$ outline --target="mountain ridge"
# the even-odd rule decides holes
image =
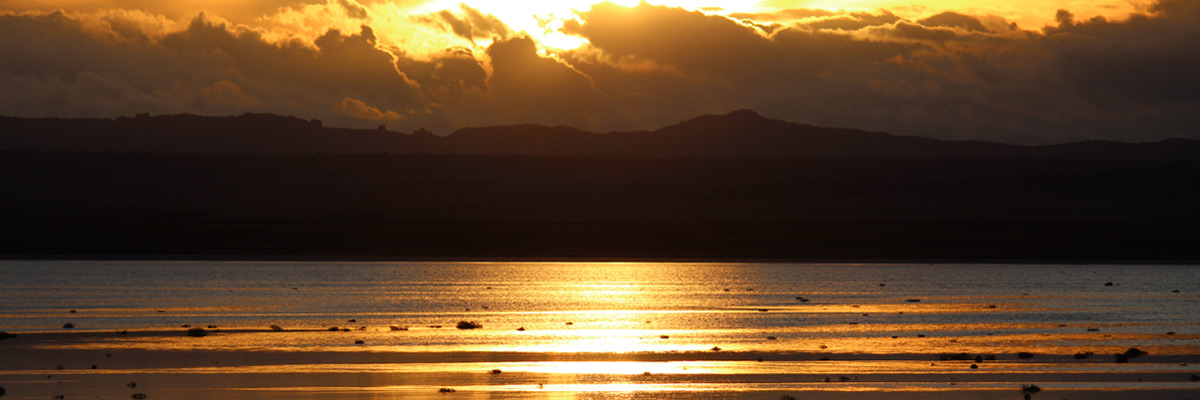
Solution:
[[[522,124],[461,128],[445,136],[434,136],[421,129],[411,134],[391,131],[382,126],[376,129],[326,128],[321,121],[269,114],[246,113],[238,116],[202,116],[190,114],[102,118],[42,118],[0,117],[0,150],[97,151],[164,153],[237,153],[241,154],[318,153],[350,154],[361,153],[626,157],[773,158],[878,158],[945,159],[968,158],[1136,160],[1200,160],[1200,141],[1175,137],[1154,142],[1087,141],[1031,146],[972,140],[949,140],[801,124],[764,117],[746,108],[727,113],[703,115],[652,130],[597,133],[571,127]]]

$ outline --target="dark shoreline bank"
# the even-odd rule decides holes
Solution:
[[[662,258],[643,257],[639,258],[601,257],[580,256],[576,257],[543,258],[518,256],[485,258],[472,257],[410,258],[360,256],[356,255],[336,256],[276,257],[228,254],[212,255],[157,255],[135,254],[74,255],[68,257],[57,255],[18,255],[0,256],[0,261],[51,262],[160,262],[164,263],[211,262],[240,262],[249,263],[268,262],[335,263],[364,262],[445,263],[449,262],[468,263],[493,263],[500,262],[523,263],[686,263],[709,264],[811,264],[850,265],[862,264],[889,265],[1048,265],[1124,265],[1128,266],[1147,265],[1176,265],[1185,266],[1200,265],[1200,260],[1129,260],[1125,259],[1111,260],[1102,259],[1084,260],[1049,259],[1034,260],[1020,259],[866,259],[832,258],[816,259],[794,258],[702,258],[696,257]]]
[[[0,259],[282,260],[410,261],[414,260],[820,262],[987,263],[1194,263],[1200,261],[1200,185],[1200,163],[1042,160],[719,159],[665,159],[410,155],[179,155],[31,152],[0,152]]]

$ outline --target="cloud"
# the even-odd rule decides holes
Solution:
[[[553,124],[572,125],[587,128],[600,128],[597,124],[610,110],[604,97],[593,84],[591,78],[561,61],[539,55],[535,44],[528,36],[495,42],[486,50],[493,72],[489,82],[498,109],[504,116],[497,116],[515,123],[532,120]]]
[[[725,15],[643,3],[631,8],[605,2],[542,26],[587,40],[582,47],[561,51],[537,42],[544,32],[517,31],[497,17],[465,5],[446,10],[415,9],[405,3],[344,0],[293,2],[276,1],[270,14],[232,22],[213,12],[182,16],[106,8],[83,12],[0,12],[0,108],[4,114],[34,116],[117,116],[142,112],[220,114],[267,112],[322,119],[329,125],[372,127],[383,121],[397,130],[428,127],[442,134],[462,126],[517,123],[561,124],[600,131],[652,128],[704,114],[749,107],[769,116],[807,123],[957,139],[983,139],[1022,143],[1045,143],[1087,139],[1154,140],[1170,136],[1200,137],[1200,29],[1200,4],[1192,0],[1162,0],[1125,19],[1077,17],[1068,9],[1058,14],[1058,23],[1032,32],[998,16],[944,10],[908,19],[887,11],[856,12],[792,9],[769,13]]]
[[[941,27],[958,28],[975,32],[990,32],[978,18],[953,12],[948,11],[917,21],[920,25],[928,27]]]
[[[806,19],[831,17],[839,13],[827,10],[815,9],[785,9],[772,12],[756,13],[733,13],[728,16],[738,20],[746,20],[756,22],[789,22]]]
[[[846,13],[840,13],[824,18],[815,19],[808,21],[803,21],[797,25],[813,30],[829,30],[854,31],[870,27],[883,26],[891,24],[901,20],[901,18],[886,10],[884,10],[876,14],[866,12]]]
[[[687,65],[686,71],[703,71],[716,74],[735,73],[737,69],[755,68],[769,42],[762,32],[753,27],[740,24],[727,18],[673,8],[651,6],[645,3],[631,9],[610,3],[600,3],[582,15],[582,22],[571,20],[564,27],[564,32],[586,37],[592,46],[615,58],[639,58],[676,66]],[[732,59],[746,62],[728,62]]]
[[[335,121],[355,122],[336,113],[344,98],[353,97],[389,110],[420,114],[427,105],[418,85],[396,69],[395,56],[377,47],[372,29],[363,26],[357,34],[345,34],[333,29],[315,40],[311,46],[300,41],[268,42],[259,31],[217,22],[204,15],[195,18],[181,30],[161,35],[160,39],[130,34],[128,27],[139,24],[103,24],[105,20],[56,14],[26,16],[10,15],[0,17],[0,48],[17,57],[0,64],[0,73],[7,77],[8,91],[21,93],[29,104],[20,108],[28,115],[129,115],[139,112],[191,112],[208,114],[253,111],[266,111],[330,118]],[[96,105],[86,111],[83,100],[62,103],[55,99],[90,99]],[[105,34],[96,34],[97,26],[113,27]],[[55,95],[38,95],[38,89]]]
[[[376,107],[370,106],[362,101],[348,97],[335,107],[336,112],[349,117],[373,121],[400,121],[404,119],[402,115],[393,111],[384,111]]]
[[[348,17],[359,20],[364,20],[369,18],[367,10],[362,6],[353,0],[338,0],[338,4],[346,11]]]
[[[580,15],[580,22],[565,27],[568,32],[586,37],[596,51],[606,56],[571,58],[574,66],[593,75],[600,90],[607,92],[631,79],[584,63],[619,65],[630,60],[648,60],[672,70],[691,72],[689,77],[658,76],[643,93],[654,98],[641,103],[688,104],[701,97],[707,105],[756,108],[768,115],[805,122],[956,139],[983,139],[1025,143],[1041,143],[1088,139],[1154,140],[1171,135],[1196,137],[1198,101],[1196,58],[1200,56],[1195,33],[1200,24],[1193,2],[1171,0],[1156,8],[1154,13],[1119,21],[1091,20],[1041,32],[1022,31],[1003,19],[946,12],[910,22],[885,11],[870,13],[799,14],[804,18],[768,32],[740,21],[683,10],[642,4],[632,9],[600,4]],[[704,85],[703,94],[694,93],[697,84]]]
[[[1158,3],[1154,9],[1157,14],[1136,16],[1127,21],[1110,21],[1100,18],[1080,22],[1064,16],[1059,27],[1046,28],[1047,36],[1041,41],[1047,51],[1054,55],[1058,72],[1064,79],[1076,85],[1076,89],[1086,96],[1116,98],[1138,105],[1146,105],[1159,103],[1196,104],[1200,99],[1200,39],[1200,2],[1172,0]]]

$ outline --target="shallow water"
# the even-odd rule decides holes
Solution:
[[[604,263],[55,262],[0,262],[0,330],[41,338],[34,348],[46,351],[204,351],[255,354],[289,353],[321,356],[216,365],[151,361],[124,366],[122,374],[306,375],[320,371],[337,376],[378,376],[367,384],[324,382],[239,387],[244,398],[295,397],[296,393],[356,393],[338,397],[397,398],[453,384],[464,393],[483,392],[490,398],[556,398],[544,394],[631,393],[628,398],[696,395],[703,398],[795,391],[877,392],[998,391],[1013,387],[1009,377],[1041,377],[1060,388],[1101,392],[1169,389],[1189,391],[1200,387],[1187,379],[1200,362],[1200,267],[1171,265],[975,265]],[[972,382],[970,363],[958,354],[994,356],[985,367],[993,382]],[[1114,364],[1112,355],[1131,347],[1151,352],[1130,364]],[[183,326],[217,327],[200,339],[183,335]],[[480,322],[482,329],[456,330],[458,321]],[[7,365],[32,375],[48,367]],[[854,378],[831,387],[823,379],[843,375]],[[1097,354],[1081,361],[1071,356],[1083,351]],[[503,377],[479,374],[493,369],[504,369]],[[1035,359],[1017,358],[1017,352],[1035,353]]]
[[[715,345],[727,350],[901,353],[943,352],[948,339],[958,339],[957,347],[1018,345],[1060,348],[1105,341],[1112,345],[1189,346],[1197,343],[1180,339],[1200,334],[1200,268],[1191,266],[675,264],[667,263],[249,263],[215,262],[7,262],[0,265],[0,317],[6,331],[57,331],[68,321],[78,330],[142,330],[215,325],[224,330],[263,329],[275,324],[287,329],[368,328],[362,335],[388,351],[593,351],[616,352],[708,350]],[[245,338],[253,347],[342,347],[324,334]],[[461,332],[453,327],[461,320],[480,322],[485,329]],[[409,327],[403,336],[392,332],[388,326]],[[1175,338],[1147,338],[1175,331]]]

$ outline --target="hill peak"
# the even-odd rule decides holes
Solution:
[[[738,109],[725,114],[714,114],[702,115],[682,122],[678,125],[687,125],[695,123],[702,123],[706,124],[718,121],[731,124],[748,124],[759,123],[763,121],[771,120],[750,109]]]
[[[749,109],[737,109],[723,116],[729,118],[742,120],[745,119],[767,119],[753,110]]]

